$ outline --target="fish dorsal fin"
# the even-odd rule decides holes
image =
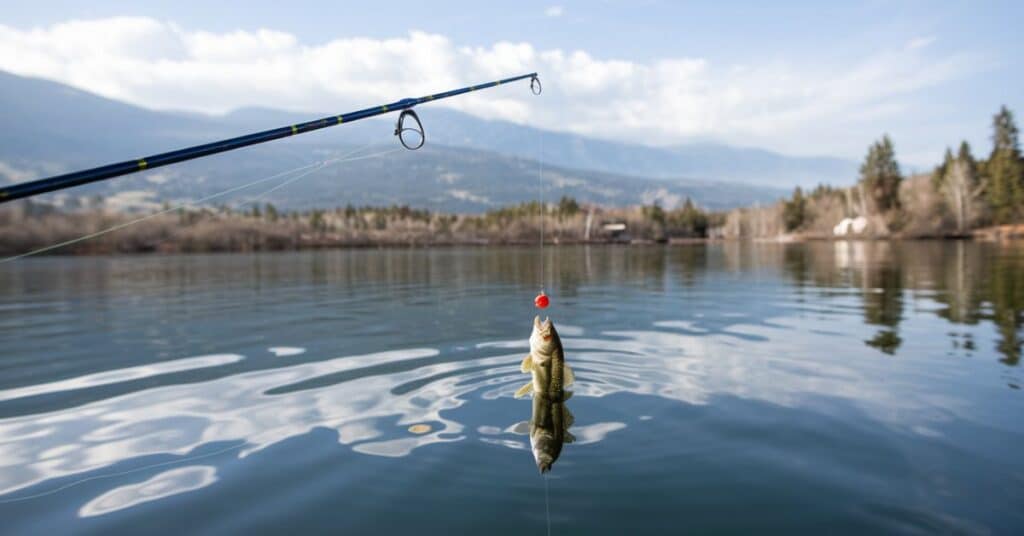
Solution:
[[[566,362],[563,366],[564,370],[564,383],[563,381],[564,386],[569,386],[575,383],[575,379],[574,374],[572,370]]]
[[[521,421],[513,426],[511,429],[511,433],[519,435],[529,435],[529,423],[525,421]]]
[[[564,391],[564,394],[562,400],[563,402],[567,401],[572,398],[572,397],[574,393],[573,391]]]
[[[533,361],[532,354],[527,354],[521,363],[521,367],[520,368],[522,373],[526,373],[530,372],[533,368]]]
[[[533,383],[534,382],[530,381],[517,390],[514,395],[515,398],[521,398],[532,392],[533,387]]]

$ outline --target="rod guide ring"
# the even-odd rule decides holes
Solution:
[[[411,109],[405,109],[400,114],[395,127],[394,135],[398,137],[401,144],[408,150],[416,150],[422,147],[425,143],[425,135],[422,123],[415,111]],[[407,132],[414,132],[418,134],[418,143],[408,143],[405,137]],[[405,122],[406,118],[410,118],[417,123],[415,127],[406,127]]]

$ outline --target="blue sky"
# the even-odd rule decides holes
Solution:
[[[0,18],[0,69],[49,78],[145,106],[221,113],[235,104],[332,111],[338,106],[374,103],[374,97],[398,97],[440,89],[457,82],[472,83],[504,69],[536,67],[553,90],[540,100],[502,91],[453,105],[470,113],[642,144],[666,144],[708,139],[799,154],[830,154],[858,159],[875,136],[890,132],[907,167],[923,168],[936,160],[945,146],[966,138],[981,152],[987,152],[989,119],[1001,103],[1019,112],[1024,108],[1023,40],[1017,36],[1024,11],[1021,2],[528,2],[497,4],[486,2],[221,2],[121,2],[95,1],[3,2]],[[140,63],[170,65],[174,78],[139,71]],[[335,64],[347,81],[318,75]],[[304,81],[275,92],[279,77]],[[234,73],[237,84],[214,74],[218,71]],[[71,21],[93,23],[67,29]],[[364,81],[364,89],[345,83]]]

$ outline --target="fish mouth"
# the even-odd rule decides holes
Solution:
[[[534,322],[534,326],[541,336],[544,341],[550,341],[552,337],[551,330],[552,325],[549,317],[542,322],[539,316],[536,316]]]

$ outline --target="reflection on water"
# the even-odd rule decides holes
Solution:
[[[216,468],[207,466],[192,466],[165,471],[139,484],[131,484],[116,488],[95,498],[82,507],[79,513],[82,517],[97,516],[128,508],[144,502],[152,501],[204,487],[216,481]]]
[[[860,290],[865,323],[879,326],[879,330],[866,343],[890,354],[895,354],[900,345],[899,326],[904,317],[906,291],[921,293],[941,306],[935,313],[954,324],[974,325],[987,320],[995,325],[1000,333],[996,348],[1005,364],[1016,365],[1020,359],[1022,344],[1020,334],[1024,319],[1024,250],[1019,244],[1002,245],[966,242],[901,244],[888,242],[846,241],[784,248],[786,273],[802,288],[810,286],[822,289],[847,286]],[[960,334],[950,333],[954,340]]]
[[[549,471],[560,456],[564,444],[574,442],[575,438],[569,430],[575,421],[575,417],[568,409],[567,398],[563,392],[555,396],[548,394],[535,394],[532,401],[532,409],[529,430],[530,443],[536,464],[541,474]]]
[[[210,531],[297,530],[465,531],[492,526],[497,515],[522,516],[507,531],[543,530],[535,465],[559,463],[552,477],[552,529],[587,533],[774,529],[791,531],[826,525],[857,531],[1011,531],[1024,525],[1020,505],[1024,465],[1012,447],[1024,438],[1019,364],[1024,320],[1024,248],[1012,245],[949,243],[826,242],[801,245],[724,244],[661,248],[549,248],[553,314],[573,321],[558,328],[576,374],[572,416],[563,397],[534,396],[528,426],[510,424],[523,419],[524,406],[512,396],[523,380],[519,365],[529,346],[518,319],[531,318],[537,258],[535,249],[322,252],[267,255],[34,259],[0,268],[0,514],[15,532],[138,531],[140,519],[174,533],[183,508]],[[572,456],[559,456],[574,435]]]

